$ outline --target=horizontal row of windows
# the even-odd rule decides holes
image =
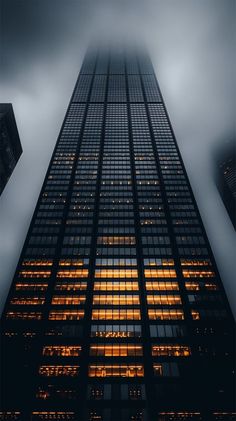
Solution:
[[[141,320],[140,310],[136,309],[121,309],[119,310],[109,309],[92,310],[92,320]],[[148,309],[148,315],[150,320],[184,320],[184,314],[182,309]],[[201,309],[197,310],[191,310],[193,320],[198,320],[211,318],[219,320],[227,318],[227,314],[226,310],[214,309]],[[59,310],[57,311],[50,311],[49,316],[49,320],[81,320],[84,316],[84,310]],[[9,311],[5,314],[7,319],[18,320],[42,320],[42,312],[21,312]]]
[[[95,281],[93,288],[96,291],[139,291],[139,286],[138,282],[132,281],[121,281],[123,282],[115,281],[100,281],[102,282]],[[179,284],[176,282],[164,281],[166,282],[158,281],[149,281],[145,283],[146,290],[153,291],[179,291]],[[78,291],[87,289],[87,283],[80,281],[66,282],[57,282],[54,287],[55,290],[62,291]],[[45,291],[48,287],[48,283],[42,282],[33,282],[31,283],[27,282],[15,283],[15,291]],[[215,291],[219,289],[218,285],[212,282],[203,282],[195,281],[193,282],[185,282],[185,288],[190,291],[195,291],[204,290]],[[207,294],[203,300],[208,300]],[[201,296],[199,296],[198,300],[201,300]]]
[[[88,377],[144,377],[144,369],[143,365],[135,364],[95,364],[89,365],[88,372]],[[66,376],[73,377],[78,376],[79,372],[79,365],[42,365],[39,369],[39,375],[48,377],[51,376],[55,377],[62,376]],[[159,364],[155,363],[153,366],[153,372],[155,376],[174,376],[174,377],[179,375],[178,367],[176,363],[165,363]]]

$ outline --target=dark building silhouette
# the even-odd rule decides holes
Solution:
[[[88,51],[67,111],[31,223],[2,317],[2,377],[4,386],[2,393],[2,419],[37,421],[41,420],[112,421],[234,420],[234,405],[233,376],[234,361],[233,348],[233,319],[182,160],[150,61],[144,51]]]
[[[0,104],[0,194],[1,194],[11,175],[16,165],[18,160],[22,153],[22,149],[18,132],[14,115],[13,108],[11,104]]]
[[[217,186],[222,199],[226,208],[235,230],[236,230],[236,147],[235,142],[225,142],[221,147],[216,156],[216,166],[215,177]]]

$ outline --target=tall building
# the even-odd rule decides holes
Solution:
[[[226,142],[221,148],[218,152],[215,168],[216,168],[215,174],[216,178],[216,183],[220,194],[228,213],[235,230],[236,230],[236,146],[235,142]]]
[[[233,368],[233,319],[163,101],[149,58],[144,51],[102,51],[87,53],[66,114],[40,195],[2,317],[2,342],[3,400],[2,419],[13,420],[139,421],[234,420]]]
[[[20,140],[15,119],[12,104],[0,104],[0,196],[16,165],[18,160],[22,153],[22,149]]]

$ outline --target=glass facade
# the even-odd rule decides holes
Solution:
[[[22,153],[22,148],[17,127],[13,109],[12,105],[7,103],[0,103],[0,196],[3,191],[18,161]]]
[[[19,420],[133,421],[216,420],[234,420],[233,372],[234,368],[233,343],[233,319],[189,182],[150,60],[145,51],[114,50],[90,51],[86,56],[68,108],[39,198],[2,317],[2,338],[3,406],[0,419]]]

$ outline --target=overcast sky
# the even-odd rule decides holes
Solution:
[[[23,148],[23,154],[0,199],[0,309],[4,303],[27,231],[56,139],[65,113],[89,38],[115,37],[119,31],[126,37],[145,39],[150,51],[160,85],[184,161],[231,305],[236,315],[236,278],[235,233],[215,186],[213,177],[212,156],[216,147],[226,140],[235,138],[235,20],[236,16],[234,0],[60,0],[0,0],[1,6],[0,61],[0,102],[12,102]]]

